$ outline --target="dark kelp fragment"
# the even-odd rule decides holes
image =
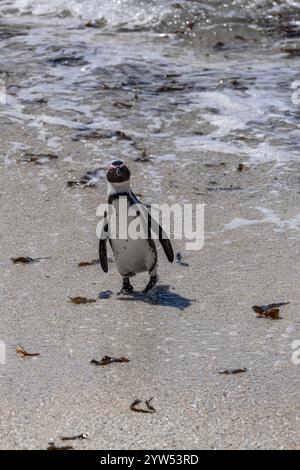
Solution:
[[[89,20],[84,23],[85,28],[86,27],[95,28],[102,28],[107,25],[107,20],[103,17],[101,17],[101,18],[93,20]]]
[[[63,55],[48,59],[47,61],[50,65],[57,66],[67,66],[72,67],[88,65],[84,57],[73,54],[74,55],[69,54],[71,55]]]
[[[135,140],[130,136],[128,135],[123,131],[120,131],[118,130],[114,132],[113,133],[111,137],[115,137],[122,140],[133,141]]]
[[[38,262],[43,259],[49,259],[47,258],[40,258],[22,257],[18,257],[16,258],[11,258],[11,262],[12,260],[14,264],[22,263],[23,264],[27,264],[31,263]]]
[[[79,186],[80,186],[80,185],[79,181],[75,181],[75,180],[73,181],[68,181],[67,184],[68,187]]]
[[[72,436],[70,437],[60,436],[60,438],[62,441],[66,441],[81,440],[88,439],[89,435],[89,433],[85,432],[87,433],[82,433],[78,435]]]
[[[181,76],[181,74],[179,73],[166,73],[165,75],[164,73],[164,78],[167,79],[173,79],[180,78]]]
[[[221,41],[218,41],[214,46],[213,45],[214,49],[218,50],[222,50],[225,46],[225,43]]]
[[[180,91],[184,90],[184,87],[179,85],[174,85],[164,84],[166,85],[162,85],[156,89],[157,92],[162,93],[162,92],[164,93],[169,92]]]
[[[292,46],[285,46],[281,48],[281,52],[288,54],[288,58],[297,57],[299,57],[300,55],[300,48],[295,45],[290,45]]]
[[[155,413],[156,412],[155,408],[151,405],[151,400],[152,402],[153,398],[152,396],[150,399],[145,401],[146,405],[148,409],[151,413]]]
[[[108,139],[115,138],[119,140],[123,140],[132,141],[133,143],[134,139],[130,136],[128,135],[123,131],[118,130],[116,131],[106,131],[88,130],[84,130],[77,134],[72,137],[72,141],[76,141],[83,140],[81,141],[91,140],[95,140]]]
[[[105,174],[105,169],[103,168],[96,168],[95,170],[91,170],[89,171],[78,180],[70,181],[66,182],[69,187],[77,186],[82,187],[96,187],[98,184],[101,178],[103,178]]]
[[[248,87],[243,84],[240,80],[236,79],[230,79],[228,83],[229,87],[230,87],[236,90],[240,91],[244,91],[248,90]]]
[[[140,163],[148,163],[152,161],[154,159],[151,157],[146,155],[147,154],[144,151],[141,157],[136,157],[134,160],[135,162]]]
[[[82,261],[78,263],[79,268],[80,267],[84,267],[94,265],[99,263],[99,259],[95,260],[89,261]]]
[[[103,168],[96,168],[95,170],[87,171],[87,173],[80,178],[79,183],[83,186],[87,187],[85,186],[96,187],[99,182],[99,180],[105,176],[105,171],[107,171]]]
[[[242,36],[237,34],[236,36],[235,34],[235,39],[243,41],[247,40]]]
[[[17,355],[23,358],[26,357],[33,357],[40,356],[40,353],[30,353],[25,350],[21,345],[19,345],[16,347],[16,351]]]
[[[282,303],[277,303],[259,306],[257,305],[252,306],[252,308],[257,315],[258,318],[266,317],[267,318],[276,319],[280,319],[280,307],[289,304],[289,302],[280,302]]]
[[[35,154],[25,152],[24,159],[18,161],[23,162],[34,163],[38,165],[40,165],[49,162],[49,161],[58,159],[58,156],[55,154],[47,153],[49,154]]]
[[[65,446],[56,446],[52,441],[49,445],[46,450],[49,451],[59,451],[70,450],[74,450],[73,446],[69,445]]]
[[[18,257],[16,258],[11,258],[11,262],[12,260],[14,264],[21,263],[26,264],[31,263],[35,261],[33,258],[27,257]]]
[[[237,168],[238,171],[243,172],[248,171],[249,169],[245,164],[241,163],[240,162]]]
[[[94,299],[88,299],[84,297],[80,296],[76,296],[78,297],[72,297],[74,298],[68,297],[70,299],[70,303],[71,302],[78,305],[79,304],[83,304],[94,303],[97,301]]]
[[[99,366],[103,366],[108,365],[112,363],[126,363],[131,362],[126,357],[112,358],[114,357],[105,356],[99,361],[93,359],[90,363],[93,365]]]
[[[206,188],[207,191],[232,191],[241,190],[243,189],[239,186],[235,186],[231,185],[230,187],[218,187],[210,188]]]
[[[257,318],[263,318],[261,317],[270,318],[274,320],[277,320],[281,318],[280,315],[280,311],[278,308],[274,308],[267,311],[263,312],[260,313],[257,309],[256,314],[257,312]]]
[[[133,104],[135,103],[130,103],[119,101],[115,102],[113,104],[114,107],[130,109],[133,109],[135,105]]]
[[[224,162],[208,162],[210,163],[206,163],[203,165],[209,168],[216,168],[222,166],[220,167],[226,166],[226,163]]]
[[[48,100],[46,98],[42,97],[41,98],[37,98],[31,101],[29,101],[30,103],[35,104],[47,104],[48,102]]]
[[[176,255],[176,260],[179,265],[183,267],[187,267],[190,265],[187,263],[182,261],[182,256],[180,252],[179,251]]]
[[[105,138],[105,134],[97,131],[81,131],[81,132],[73,136],[72,139],[73,141],[77,141],[84,140],[82,141],[91,140],[97,140]]]
[[[145,400],[146,408],[139,408],[138,405],[139,405],[143,402],[141,401],[143,400],[137,399],[130,405],[130,409],[135,412],[150,414],[152,414],[156,412],[155,408],[151,405],[151,400],[152,402],[153,398],[152,396],[149,400]]]
[[[223,371],[219,371],[219,374],[228,375],[233,375],[247,372],[247,368],[234,368],[232,369],[227,369]]]
[[[113,294],[113,292],[109,290],[105,291],[103,291],[99,294],[99,298],[102,299],[106,299],[110,298]]]

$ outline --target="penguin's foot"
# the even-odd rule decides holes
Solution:
[[[126,288],[122,287],[121,291],[117,294],[120,295],[128,295],[132,294],[133,290],[133,289],[132,285],[130,288]]]
[[[155,275],[151,276],[149,281],[146,287],[143,292],[146,293],[152,289],[157,283],[159,279],[158,275]]]
[[[123,283],[121,291],[120,290],[119,294],[127,295],[130,295],[133,291],[133,287],[130,283],[129,278],[123,278]]]

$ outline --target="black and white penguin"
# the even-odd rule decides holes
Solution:
[[[162,246],[168,261],[172,263],[174,259],[173,249],[170,241],[167,237],[161,226],[152,218],[147,206],[141,203],[132,191],[130,185],[130,171],[123,161],[119,160],[112,162],[109,166],[107,172],[107,178],[109,186],[108,205],[112,204],[115,211],[117,226],[121,217],[127,217],[127,228],[134,218],[148,219],[147,227],[148,231],[146,236],[139,238],[131,238],[127,232],[127,238],[120,238],[118,234],[111,235],[109,218],[106,212],[103,222],[99,245],[99,254],[101,266],[104,272],[108,272],[107,249],[107,241],[108,239],[116,262],[117,268],[123,279],[121,294],[132,294],[133,288],[130,282],[130,278],[138,273],[149,272],[150,279],[144,291],[147,292],[155,286],[158,281],[157,268],[157,252],[150,228],[156,236]],[[127,200],[127,214],[119,214],[119,201],[121,197]],[[128,214],[129,207],[138,204],[143,209],[133,215]]]

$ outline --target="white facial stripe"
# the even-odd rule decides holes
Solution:
[[[108,169],[111,169],[122,168],[126,167],[126,164],[124,162],[120,165],[115,165],[112,163],[110,163]]]

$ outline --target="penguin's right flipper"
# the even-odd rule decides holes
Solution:
[[[103,222],[103,224],[100,236],[99,247],[99,257],[101,266],[104,272],[107,273],[108,271],[108,266],[107,249],[108,229],[108,223],[105,218]]]

